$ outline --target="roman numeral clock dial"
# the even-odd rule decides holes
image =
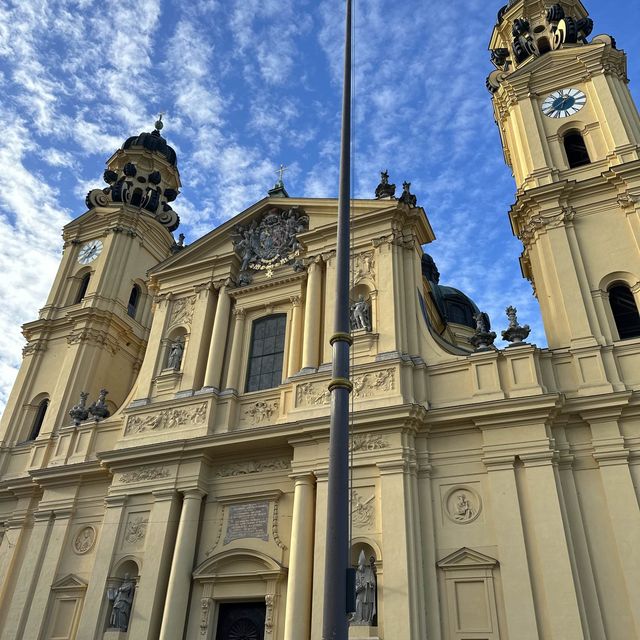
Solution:
[[[587,98],[585,94],[578,89],[572,88],[567,88],[556,91],[550,94],[543,103],[541,109],[545,116],[552,118],[563,118],[571,116],[577,113],[585,106]]]
[[[78,255],[78,262],[83,265],[87,265],[98,257],[101,252],[103,248],[103,243],[99,240],[94,240],[83,245],[80,249]]]

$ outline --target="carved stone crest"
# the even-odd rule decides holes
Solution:
[[[130,544],[136,544],[145,539],[148,522],[148,519],[142,516],[138,516],[130,519],[127,523],[124,536],[125,541]]]
[[[73,541],[73,548],[74,552],[80,555],[88,553],[94,546],[97,534],[95,528],[89,525],[82,528],[76,535]]]
[[[169,323],[169,327],[179,324],[188,325],[192,322],[196,299],[196,295],[177,299],[173,302],[172,311]]]
[[[304,212],[297,207],[293,207],[287,211],[276,208],[271,209],[259,219],[254,219],[250,224],[236,227],[233,242],[235,251],[242,259],[239,277],[239,285],[249,284],[252,280],[251,271],[265,271],[267,277],[271,277],[275,268],[293,261],[299,254],[302,247],[296,236],[307,229],[309,221]]]

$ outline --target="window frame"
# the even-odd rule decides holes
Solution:
[[[614,325],[618,335],[618,340],[627,340],[640,338],[640,311],[636,299],[630,286],[625,282],[616,281],[610,284],[607,288],[607,296],[610,310],[614,321]],[[621,326],[620,321],[620,311],[616,312],[616,308],[614,307],[613,300],[617,300],[619,296],[612,296],[612,291],[617,289],[628,293],[628,297],[627,301],[632,301],[634,305],[636,314],[635,323],[635,333],[629,336],[629,331],[634,329],[627,326]],[[626,315],[633,314],[630,310]]]
[[[288,314],[285,312],[279,312],[256,318],[251,322],[251,329],[249,337],[248,349],[248,353],[246,361],[245,378],[243,388],[245,393],[251,393],[275,389],[283,383],[283,374],[285,370],[287,347]],[[275,380],[272,378],[270,386],[263,386],[260,382],[257,388],[251,388],[251,381],[254,376],[251,375],[252,363],[256,358],[266,358],[270,356],[280,356],[280,360],[279,364],[280,376]],[[277,345],[277,338],[281,337],[282,347],[276,351],[256,355],[255,351],[257,347],[256,340],[256,332],[261,325],[274,320],[282,322],[281,326],[277,328],[275,336],[265,336],[265,340],[271,337],[276,338]],[[268,373],[274,376],[279,368],[274,368]],[[257,376],[267,375],[260,372]]]

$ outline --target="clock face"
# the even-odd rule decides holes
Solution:
[[[574,115],[584,107],[587,99],[585,94],[578,89],[572,88],[568,88],[553,92],[546,98],[542,105],[542,110],[545,115],[552,118],[563,118]]]
[[[83,245],[80,249],[78,256],[78,262],[84,265],[88,264],[97,258],[103,249],[103,245],[102,241],[98,240],[94,240],[87,243]]]

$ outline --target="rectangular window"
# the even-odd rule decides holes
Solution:
[[[286,314],[279,314],[265,317],[255,321],[252,328],[251,344],[246,387],[247,392],[257,391],[276,387],[281,384],[285,341],[286,323]]]

